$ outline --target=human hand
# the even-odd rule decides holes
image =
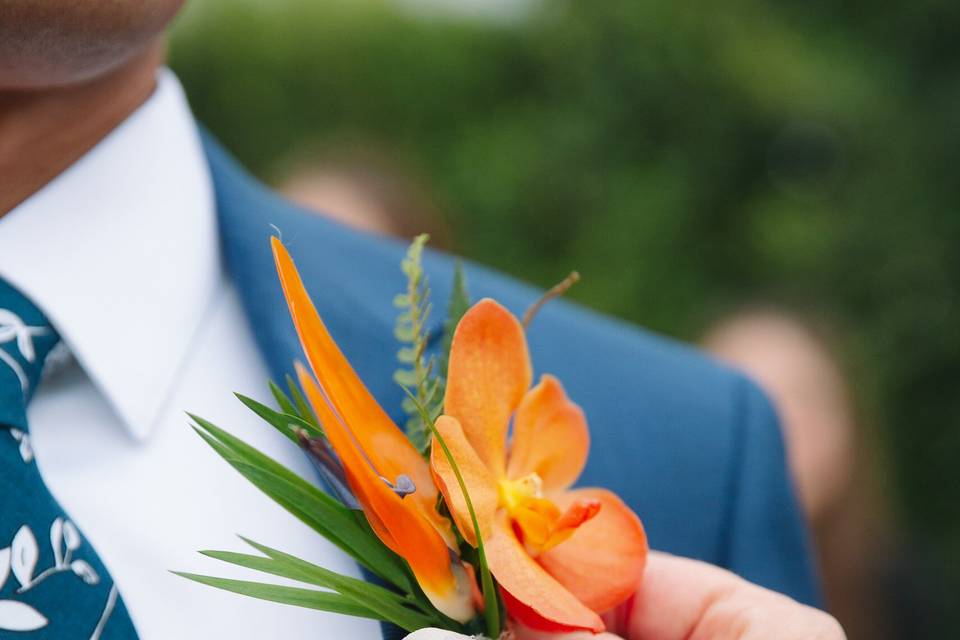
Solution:
[[[604,617],[610,633],[596,635],[589,633],[554,634],[520,628],[513,628],[516,640],[617,640],[622,637],[627,640],[845,640],[845,634],[835,619],[826,613],[799,603],[785,596],[750,583],[727,571],[706,563],[652,551],[649,555],[642,588],[625,603]],[[409,636],[406,640],[447,640],[465,638],[448,631],[422,630]]]
[[[608,629],[629,640],[845,640],[845,634],[835,619],[824,612],[801,604],[785,596],[752,584],[723,569],[701,562],[652,551],[649,555],[642,587],[625,603],[605,616]],[[517,628],[517,640],[582,640],[604,638],[590,634],[548,634]],[[617,637],[606,635],[607,640]]]

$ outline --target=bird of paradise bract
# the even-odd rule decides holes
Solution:
[[[272,244],[278,273],[296,330],[316,380],[301,364],[297,368],[299,381],[345,471],[347,482],[372,527],[384,544],[407,561],[424,593],[440,612],[463,623],[473,616],[472,591],[468,583],[468,574],[459,561],[448,523],[436,510],[437,492],[426,462],[384,411],[366,388],[329,334],[307,293],[291,258],[280,241],[273,237]],[[409,496],[399,487],[408,480],[412,482]]]

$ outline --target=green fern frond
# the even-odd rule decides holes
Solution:
[[[394,332],[401,346],[396,355],[400,365],[393,378],[400,386],[412,390],[416,403],[410,398],[403,399],[402,408],[407,417],[406,434],[420,453],[427,454],[431,438],[430,426],[424,423],[420,408],[424,408],[431,421],[441,415],[450,350],[454,331],[470,304],[463,267],[459,260],[455,265],[453,284],[447,310],[440,360],[427,354],[428,328],[432,308],[430,287],[422,266],[422,255],[429,236],[423,233],[414,239],[400,267],[407,278],[407,290],[394,297],[394,304],[399,311]]]
[[[428,337],[427,329],[432,307],[428,280],[423,270],[422,259],[423,250],[430,237],[423,233],[413,240],[401,265],[402,270],[407,278],[407,290],[395,297],[394,304],[399,310],[394,333],[401,346],[397,354],[400,365],[393,378],[399,385],[412,390],[418,403],[429,408],[429,413],[439,411],[442,394],[433,357],[426,354]],[[409,439],[420,452],[425,454],[430,444],[430,432],[415,404],[407,399],[403,404],[403,410],[407,415],[406,432]]]

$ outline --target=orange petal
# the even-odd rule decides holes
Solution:
[[[447,544],[409,498],[402,498],[389,487],[377,473],[351,436],[346,425],[334,414],[322,392],[307,370],[297,362],[297,372],[301,386],[322,423],[330,443],[344,466],[348,482],[378,537],[408,563],[424,593],[440,611],[461,622],[469,620],[474,612],[468,578],[459,563],[453,564]]]
[[[479,614],[485,612],[485,600],[477,578],[476,569],[469,563],[463,562],[462,566],[469,579],[471,587],[472,600],[474,607]]]
[[[537,560],[547,571],[587,606],[600,614],[622,603],[638,589],[645,565],[648,549],[645,533],[639,518],[613,493],[603,489],[589,488],[567,492],[556,499],[561,508],[582,501],[597,501],[603,506],[590,521],[582,524],[568,540],[538,556]]]
[[[525,625],[535,629],[558,630],[586,630],[598,633],[604,630],[604,624],[598,615],[583,604],[530,557],[515,536],[504,514],[495,519],[495,533],[484,542],[490,570],[505,593],[504,600],[510,614]]]
[[[457,464],[478,519],[482,536],[486,537],[491,530],[491,522],[497,506],[497,489],[492,476],[466,438],[459,422],[454,418],[445,415],[438,418],[435,425]],[[472,546],[476,547],[476,538],[473,525],[462,490],[454,472],[441,446],[434,440],[431,449],[431,463],[437,483],[446,501],[448,507],[464,539]]]
[[[467,311],[456,328],[451,347],[444,411],[459,420],[468,439],[482,460],[498,479],[503,476],[505,461],[505,443],[509,419],[531,383],[532,373],[526,341],[522,326],[510,312],[492,300],[484,298]]]
[[[365,453],[381,474],[394,482],[399,474],[409,475],[417,490],[408,498],[417,503],[423,515],[429,519],[451,546],[454,540],[449,534],[449,524],[437,514],[435,507],[437,495],[428,464],[379,405],[359,378],[330,335],[308,295],[289,253],[277,238],[273,237],[271,241],[277,269],[294,324],[310,365],[332,407],[350,428]]]
[[[541,554],[553,548],[570,538],[578,528],[596,516],[601,509],[602,505],[598,500],[590,499],[582,499],[572,502],[555,523],[548,537],[541,546]]]
[[[358,464],[363,461],[358,451],[352,445],[346,448],[345,454],[352,464],[347,464],[338,450],[337,455],[341,458],[348,485],[360,504],[369,523],[382,542],[397,554],[401,554],[401,548],[372,506],[372,499],[368,495],[371,485],[366,479],[369,474],[367,470],[368,465]],[[304,392],[335,451],[338,443],[349,442],[349,435],[345,431],[342,418],[336,414],[330,404],[322,394],[311,375],[299,361],[294,363],[297,375]]]
[[[545,498],[529,497],[520,500],[508,510],[513,524],[520,529],[517,534],[532,556],[537,556],[567,540],[580,526],[594,517],[599,511],[602,505],[598,500],[576,500],[563,511],[553,502]]]
[[[507,472],[509,478],[514,479],[533,473],[538,474],[543,483],[543,489],[548,492],[564,489],[570,486],[579,476],[586,462],[589,448],[589,435],[586,420],[581,409],[568,399],[560,382],[552,375],[543,375],[538,385],[526,394],[516,412]]]

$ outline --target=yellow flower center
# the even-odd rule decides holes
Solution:
[[[503,479],[499,482],[499,505],[507,510],[521,540],[531,554],[535,556],[562,541],[555,540],[556,526],[562,514],[559,508],[550,500],[542,496],[542,480],[538,474],[531,473],[515,480]]]
[[[534,472],[515,480],[505,478],[499,481],[499,504],[511,512],[526,500],[533,498],[542,498],[542,480],[538,474]]]

